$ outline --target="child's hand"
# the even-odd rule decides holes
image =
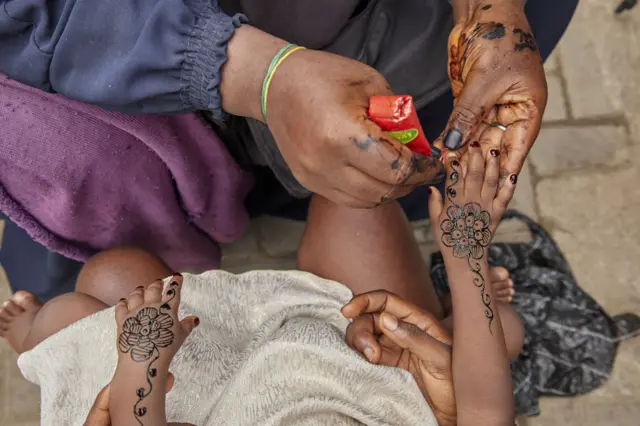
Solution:
[[[493,234],[513,195],[518,177],[514,174],[508,176],[503,186],[499,189],[499,151],[495,149],[490,150],[485,161],[479,142],[472,142],[469,147],[466,168],[459,163],[455,154],[449,154],[445,161],[446,173],[444,206],[440,193],[434,190],[430,190],[429,211],[433,230],[441,250],[446,260],[450,252],[455,258],[478,259],[483,257],[485,248],[490,244]]]
[[[188,317],[179,322],[177,315],[180,299],[182,276],[177,273],[163,290],[163,280],[157,280],[147,288],[139,287],[131,293],[127,299],[121,299],[117,305],[115,311],[118,328],[118,335],[119,365],[123,363],[140,363],[149,364],[148,361],[158,362],[162,367],[168,368],[169,364],[195,326],[199,325],[199,319],[195,317]]]
[[[139,287],[125,299],[121,299],[116,306],[115,313],[118,330],[117,348],[119,356],[117,370],[111,385],[119,390],[110,399],[118,398],[116,402],[112,401],[111,408],[112,420],[114,407],[119,416],[122,412],[122,406],[128,407],[124,412],[126,416],[133,414],[138,422],[142,423],[142,418],[151,424],[164,418],[164,393],[158,389],[166,386],[169,375],[168,369],[173,358],[191,332],[199,323],[199,318],[191,316],[179,321],[177,315],[181,294],[182,276],[177,273],[163,290],[163,281],[159,279],[147,288]]]
[[[456,409],[451,362],[451,336],[431,314],[387,291],[380,290],[355,296],[341,311],[344,316],[353,320],[347,329],[346,338],[348,346],[360,353],[371,363],[404,369],[412,374],[419,388],[434,412],[440,426],[452,426],[456,424]]]

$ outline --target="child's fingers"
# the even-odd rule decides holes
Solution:
[[[496,149],[491,149],[486,158],[486,167],[484,181],[482,191],[482,199],[486,202],[490,203],[495,197],[499,187],[500,172],[499,167],[499,158],[500,152]]]
[[[163,283],[163,279],[159,279],[154,281],[150,286],[146,288],[144,295],[144,304],[153,304],[160,303],[162,297]]]
[[[174,274],[169,283],[165,285],[164,290],[162,297],[162,304],[168,304],[173,311],[177,313],[180,302],[181,297],[181,293],[183,278],[181,274]]]
[[[110,386],[108,385],[103,388],[97,396],[95,401],[89,412],[88,416],[83,426],[110,426],[111,424],[109,409],[109,392]]]
[[[516,188],[517,180],[517,174],[510,174],[507,178],[504,184],[498,193],[494,201],[493,206],[493,213],[492,218],[496,223],[502,217],[510,202],[513,196],[514,192]]]
[[[414,325],[399,319],[393,315],[382,313],[379,318],[379,327],[384,335],[386,336],[399,346],[408,350],[425,363],[443,371],[450,371],[450,365],[451,355],[449,346],[437,340],[430,335]]]
[[[200,322],[200,319],[196,316],[191,316],[184,318],[180,323],[181,326],[186,335],[185,338],[189,336],[189,335],[195,328],[199,326]]]
[[[122,323],[127,315],[129,314],[128,304],[126,298],[123,298],[119,300],[115,306],[115,314],[116,320],[118,323]]]
[[[468,170],[465,179],[465,185],[464,194],[471,199],[476,199],[480,196],[484,180],[485,168],[485,163],[480,146],[479,142],[475,141],[470,144],[468,153],[469,159]]]
[[[452,340],[449,334],[442,325],[433,315],[385,290],[379,290],[356,296],[346,305],[342,309],[342,314],[348,318],[354,318],[365,313],[377,313],[386,312],[414,325],[440,341],[448,343]]]
[[[432,226],[439,226],[439,219],[443,209],[443,201],[442,196],[438,190],[438,189],[432,186],[433,187],[429,187],[429,197],[428,202],[429,214]]]
[[[376,336],[376,314],[364,314],[356,317],[348,326],[346,332],[346,342],[350,348],[358,352],[370,362],[375,364],[379,361],[381,353],[380,346],[377,341]]]
[[[144,290],[145,292],[144,286],[139,286],[132,292],[130,294],[127,299],[128,311],[132,311],[136,309],[141,306],[144,302]]]

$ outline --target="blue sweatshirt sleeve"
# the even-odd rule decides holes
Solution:
[[[34,87],[113,110],[138,113],[172,113],[209,109],[218,120],[223,117],[219,88],[222,66],[226,59],[226,46],[235,29],[247,20],[243,15],[227,16],[214,0],[0,0],[0,71],[12,78]]]

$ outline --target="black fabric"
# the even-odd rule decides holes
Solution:
[[[579,287],[566,260],[548,233],[537,224],[522,214],[510,210],[502,220],[516,219],[526,223],[532,234],[532,241],[527,244],[494,244],[489,247],[489,265],[507,267],[514,282],[515,294],[512,302],[523,319],[525,330],[524,350],[512,364],[512,374],[517,414],[525,416],[539,415],[538,397],[543,396],[568,396],[584,394],[602,385],[610,377],[619,342],[640,335],[640,317],[630,313],[610,317],[598,303]],[[438,293],[443,294],[449,291],[442,256],[436,252],[432,257],[431,274]]]
[[[252,25],[270,34],[296,44],[303,45],[309,48],[320,49],[333,42],[352,16],[359,3],[359,0],[221,0],[220,5],[228,13],[244,13],[248,18]]]

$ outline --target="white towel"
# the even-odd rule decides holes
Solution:
[[[177,354],[170,368],[176,379],[174,388],[167,396],[168,422],[188,422],[197,426],[217,425],[404,425],[437,426],[437,422],[410,374],[399,369],[371,365],[344,344],[344,333],[348,322],[338,312],[352,295],[345,286],[303,272],[257,271],[236,276],[219,270],[200,275],[184,275],[180,316],[197,315],[202,321]],[[19,358],[18,363],[25,377],[42,387],[42,425],[82,425],[97,393],[110,381],[116,366],[116,328],[113,307],[86,318],[59,332]]]

